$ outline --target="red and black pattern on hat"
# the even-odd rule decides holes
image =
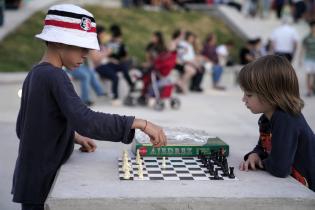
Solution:
[[[67,29],[71,29],[89,32],[96,33],[96,25],[95,20],[94,18],[87,15],[74,13],[65,11],[53,10],[49,10],[45,19],[45,25],[48,26],[52,26],[59,27]]]

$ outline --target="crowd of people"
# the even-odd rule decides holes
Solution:
[[[235,8],[242,12],[247,16],[258,16],[265,18],[269,16],[271,9],[275,10],[276,15],[283,23],[280,27],[276,28],[272,33],[269,40],[265,42],[259,38],[248,40],[245,45],[240,49],[238,58],[231,59],[231,51],[234,47],[233,41],[227,41],[224,43],[217,43],[217,38],[215,33],[209,33],[201,42],[199,35],[192,32],[178,29],[174,31],[172,35],[168,34],[164,34],[160,31],[153,32],[151,38],[145,48],[145,61],[142,63],[134,63],[133,55],[130,55],[124,42],[122,30],[119,25],[111,25],[107,31],[102,25],[97,27],[98,40],[101,47],[101,51],[91,51],[85,63],[81,65],[79,69],[75,71],[69,72],[74,79],[80,80],[81,90],[81,98],[88,106],[93,104],[89,92],[89,85],[93,88],[97,96],[110,96],[113,105],[122,105],[122,100],[119,89],[119,72],[122,74],[128,85],[130,94],[136,91],[136,80],[142,78],[142,82],[145,86],[141,91],[138,101],[141,104],[145,104],[146,99],[153,96],[149,89],[150,79],[144,77],[154,70],[155,61],[163,54],[167,52],[176,52],[176,64],[173,69],[177,73],[171,75],[177,80],[174,84],[176,92],[180,94],[185,94],[189,91],[196,92],[203,92],[202,83],[205,73],[211,74],[212,88],[221,91],[226,89],[219,83],[225,66],[236,64],[235,60],[239,61],[239,68],[263,56],[274,54],[284,56],[291,62],[295,56],[299,61],[300,66],[307,70],[306,78],[307,90],[307,96],[312,96],[314,87],[315,55],[314,36],[312,32],[304,39],[302,54],[296,55],[299,39],[298,34],[291,25],[292,20],[297,21],[302,18],[306,18],[310,20],[312,12],[315,8],[315,0],[260,0],[214,0],[200,1],[162,0],[158,1],[126,0],[122,4],[127,7],[133,5],[140,6],[144,4],[159,5],[169,9],[173,3],[183,7],[189,3],[206,3],[210,5],[221,4],[226,4]],[[108,79],[111,83],[111,90],[104,90],[102,83]],[[130,75],[135,68],[142,76],[136,76]],[[309,21],[312,29],[314,28],[314,21]],[[283,14],[284,9],[291,13]],[[165,41],[170,39],[169,44]],[[236,83],[237,81],[237,70],[236,72]]]
[[[214,6],[218,5],[223,4],[233,7],[243,13],[244,15],[253,17],[258,16],[262,18],[268,18],[272,10],[275,10],[276,15],[280,20],[284,13],[291,14],[295,22],[302,18],[307,20],[314,19],[315,4],[315,0],[122,0],[123,7],[138,6],[145,6],[147,5],[164,9],[169,10],[176,8],[185,9],[183,10],[189,11],[189,4],[206,4],[209,6]]]
[[[160,57],[166,53],[171,53],[176,56],[171,56],[170,59],[174,59],[174,66],[171,66],[172,70],[172,74],[164,74],[163,77],[175,77],[174,88],[178,94],[185,94],[189,91],[198,92],[202,92],[201,84],[206,71],[209,72],[212,78],[212,88],[223,91],[225,87],[220,85],[220,81],[223,69],[230,57],[230,51],[235,44],[231,41],[218,45],[215,33],[209,33],[202,45],[199,42],[198,36],[191,31],[175,30],[172,35],[169,43],[166,43],[164,35],[161,31],[156,31],[152,33],[152,37],[145,48],[145,60],[141,63],[134,63],[132,57],[128,52],[127,47],[124,42],[122,30],[119,25],[111,25],[108,32],[103,26],[99,25],[96,30],[99,43],[101,47],[101,51],[92,50],[88,55],[86,61],[79,68],[74,71],[68,71],[73,78],[80,81],[81,89],[81,99],[88,105],[93,105],[89,92],[89,85],[93,88],[97,96],[110,96],[112,100],[112,105],[120,105],[123,99],[119,95],[119,72],[121,72],[129,87],[129,93],[137,91],[135,87],[136,82],[156,69],[156,62]],[[139,99],[140,100],[151,96],[148,89],[142,89]],[[111,81],[111,90],[104,91],[103,81]],[[160,66],[169,63],[169,59],[160,59]],[[136,70],[141,76],[134,77],[130,74],[132,70]]]
[[[253,16],[253,17],[257,15],[263,18],[269,17],[271,10],[274,10],[278,19],[282,18],[284,12],[288,14],[291,14],[295,22],[302,18],[306,18],[308,19],[312,18],[315,7],[315,1],[313,0],[256,0],[241,0],[237,1],[227,1],[232,6],[237,4],[237,9],[242,10],[243,13],[248,16]]]
[[[302,54],[297,54],[297,48],[300,39],[297,32],[291,24],[292,19],[288,17],[282,19],[282,25],[275,29],[266,43],[259,38],[248,40],[244,46],[240,49],[238,58],[233,58],[230,54],[235,45],[231,40],[224,43],[218,43],[217,38],[215,33],[209,33],[205,38],[201,44],[198,35],[190,31],[186,31],[178,29],[174,31],[170,38],[169,44],[165,41],[167,37],[160,31],[156,31],[152,33],[151,38],[145,48],[145,60],[140,63],[133,62],[133,57],[128,52],[127,47],[123,40],[123,35],[122,30],[119,25],[111,25],[108,31],[102,26],[97,27],[98,40],[101,47],[100,51],[93,50],[89,54],[85,63],[80,66],[76,71],[69,71],[72,77],[80,81],[81,89],[80,93],[83,101],[88,105],[93,105],[89,92],[90,85],[98,96],[106,96],[111,98],[112,105],[118,106],[122,104],[122,96],[119,95],[120,79],[120,73],[128,84],[130,94],[136,91],[140,92],[137,101],[140,104],[146,104],[147,99],[154,96],[150,90],[150,77],[144,78],[149,74],[156,69],[156,62],[160,57],[166,53],[175,53],[175,59],[171,74],[159,73],[160,78],[165,84],[165,78],[172,78],[174,88],[178,94],[185,94],[190,91],[195,92],[203,92],[203,87],[210,88],[221,91],[225,91],[225,87],[220,82],[224,67],[239,63],[234,69],[239,69],[243,66],[263,56],[274,54],[284,56],[291,62],[296,57],[300,66],[306,69],[306,74],[307,96],[312,96],[314,93],[315,69],[315,21],[310,22],[311,33],[307,37],[303,39],[302,49]],[[211,75],[212,87],[207,87],[201,84],[205,75]],[[111,82],[111,88],[105,92],[103,82]],[[140,81],[144,86],[141,91],[136,88],[136,83]],[[170,61],[160,59],[159,62],[168,62]],[[138,73],[136,76],[130,73],[136,71]]]

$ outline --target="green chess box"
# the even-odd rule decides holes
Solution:
[[[229,156],[229,145],[225,143],[222,139],[210,135],[202,131],[197,131],[190,129],[186,130],[182,128],[180,129],[165,129],[165,132],[168,139],[168,145],[159,148],[153,147],[148,138],[142,134],[137,133],[133,142],[132,150],[135,155],[138,148],[141,156],[164,157],[188,157],[197,156],[201,150],[201,152],[206,155],[210,155],[214,151],[218,151],[222,152],[225,156]]]

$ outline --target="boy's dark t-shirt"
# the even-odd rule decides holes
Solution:
[[[291,175],[303,184],[308,186],[311,190],[315,191],[315,135],[307,123],[302,113],[297,116],[294,116],[279,109],[277,109],[273,114],[270,121],[265,115],[260,116],[259,123],[260,137],[257,145],[252,152],[245,155],[244,159],[247,160],[249,155],[254,152],[257,153],[262,160],[265,169],[273,175],[279,177],[284,177]]]
[[[134,117],[130,117],[111,114],[106,114],[92,111],[83,103],[76,93],[66,73],[61,69],[55,67],[48,63],[41,63],[33,68],[27,76],[23,84],[21,104],[16,126],[16,132],[19,139],[20,139],[19,148],[13,179],[12,193],[14,202],[34,204],[44,204],[51,187],[58,169],[69,157],[73,151],[74,143],[74,131],[84,136],[99,140],[103,140],[127,143],[131,143],[134,136],[134,129],[131,129]]]

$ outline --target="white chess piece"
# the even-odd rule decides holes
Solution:
[[[124,150],[123,153],[123,159],[128,159],[128,154],[127,150]]]
[[[126,166],[127,168],[126,162],[123,162],[122,169],[125,173],[126,170]]]
[[[139,148],[137,151],[136,158],[136,164],[138,164],[138,165],[142,163],[141,161],[141,157],[139,152]]]
[[[122,167],[123,171],[130,170],[131,168],[131,167],[127,158],[126,157],[123,161]]]
[[[138,168],[138,175],[139,179],[143,179],[143,170],[142,165],[139,165]]]
[[[129,169],[125,171],[124,175],[124,179],[130,179],[130,173]]]
[[[136,152],[137,156],[141,157],[140,156],[140,151],[141,150],[137,149],[137,154]]]
[[[139,179],[143,180],[144,178],[143,173],[142,171],[139,175]]]
[[[142,165],[143,162],[141,158],[140,158],[137,164],[140,165]]]
[[[162,167],[163,169],[166,168],[166,161],[165,157],[163,157],[162,162]]]

